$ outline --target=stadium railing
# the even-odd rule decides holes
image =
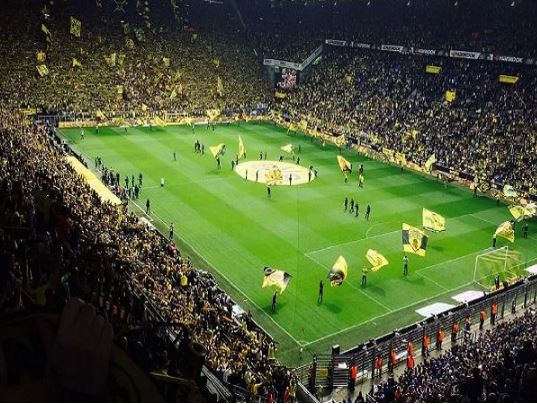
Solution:
[[[374,358],[381,355],[384,365],[382,369],[383,373],[388,370],[388,360],[391,350],[396,351],[397,361],[394,367],[405,365],[407,354],[407,343],[412,342],[416,359],[422,354],[422,343],[424,334],[430,337],[430,344],[428,352],[435,350],[437,332],[442,328],[445,332],[444,345],[448,344],[451,339],[451,332],[452,326],[456,321],[459,325],[459,331],[456,337],[456,342],[460,344],[472,343],[477,335],[475,325],[479,324],[480,312],[485,311],[488,323],[490,319],[490,311],[493,303],[497,305],[498,312],[495,321],[505,320],[509,313],[514,314],[520,309],[524,309],[537,303],[537,274],[520,280],[513,284],[491,293],[486,293],[481,297],[468,303],[461,304],[447,311],[410,325],[356,346],[337,354],[324,354],[315,356],[313,361],[296,369],[300,381],[314,393],[317,388],[330,388],[337,387],[332,377],[337,366],[345,362],[348,370],[353,362],[359,367],[357,383],[374,382]],[[472,326],[469,332],[464,331],[464,320],[469,318]],[[311,372],[312,367],[317,368],[315,372]],[[326,368],[326,371],[319,371],[319,368]],[[350,382],[349,376],[346,382]]]

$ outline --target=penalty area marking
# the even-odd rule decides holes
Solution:
[[[293,163],[274,161],[269,161],[263,160],[257,161],[253,160],[240,163],[234,168],[236,174],[249,181],[266,184],[269,173],[277,169],[281,175],[281,178],[277,179],[276,185],[280,186],[283,185],[287,186],[307,184],[315,179],[315,175],[311,172],[311,181],[309,181],[309,169]],[[289,176],[291,176],[291,185],[289,182]]]

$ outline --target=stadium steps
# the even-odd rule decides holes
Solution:
[[[333,387],[347,387],[349,384],[349,372],[352,355],[335,355],[332,362],[333,366],[332,379],[332,383]]]

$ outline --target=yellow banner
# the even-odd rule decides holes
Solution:
[[[426,72],[430,74],[438,74],[442,71],[442,67],[433,65],[427,65],[426,68]]]
[[[499,77],[499,81],[500,83],[515,84],[519,81],[519,77],[515,76],[505,75],[500,75]]]

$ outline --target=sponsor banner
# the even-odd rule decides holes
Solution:
[[[410,48],[410,53],[417,55],[424,55],[433,56],[437,54],[437,51],[435,50],[427,49],[413,48],[414,47]]]
[[[364,43],[358,42],[353,42],[352,41],[351,46],[357,48],[369,49],[371,48],[371,44]]]
[[[499,61],[505,62],[520,63],[524,63],[524,58],[519,57],[507,56],[498,55],[494,55],[494,60]]]
[[[338,40],[329,39],[325,40],[325,43],[329,45],[337,46],[342,47],[348,46],[348,45],[347,41],[339,40]]]
[[[325,44],[333,46],[358,48],[378,50],[401,53],[404,54],[409,53],[414,55],[431,56],[438,56],[465,59],[494,61],[532,65],[537,65],[537,59],[533,58],[527,58],[486,53],[458,50],[443,50],[425,49],[412,47],[408,48],[400,45],[380,45],[349,41],[326,39]]]
[[[395,45],[381,45],[381,50],[386,51],[394,52],[403,53],[404,49],[404,47],[403,46]]]
[[[456,50],[450,50],[449,56],[453,58],[473,59],[478,60],[476,59],[480,59],[481,53],[477,52],[464,51]]]
[[[292,62],[278,60],[272,59],[264,59],[263,64],[266,66],[275,66],[283,68],[291,68],[296,70],[300,70],[300,64]]]

